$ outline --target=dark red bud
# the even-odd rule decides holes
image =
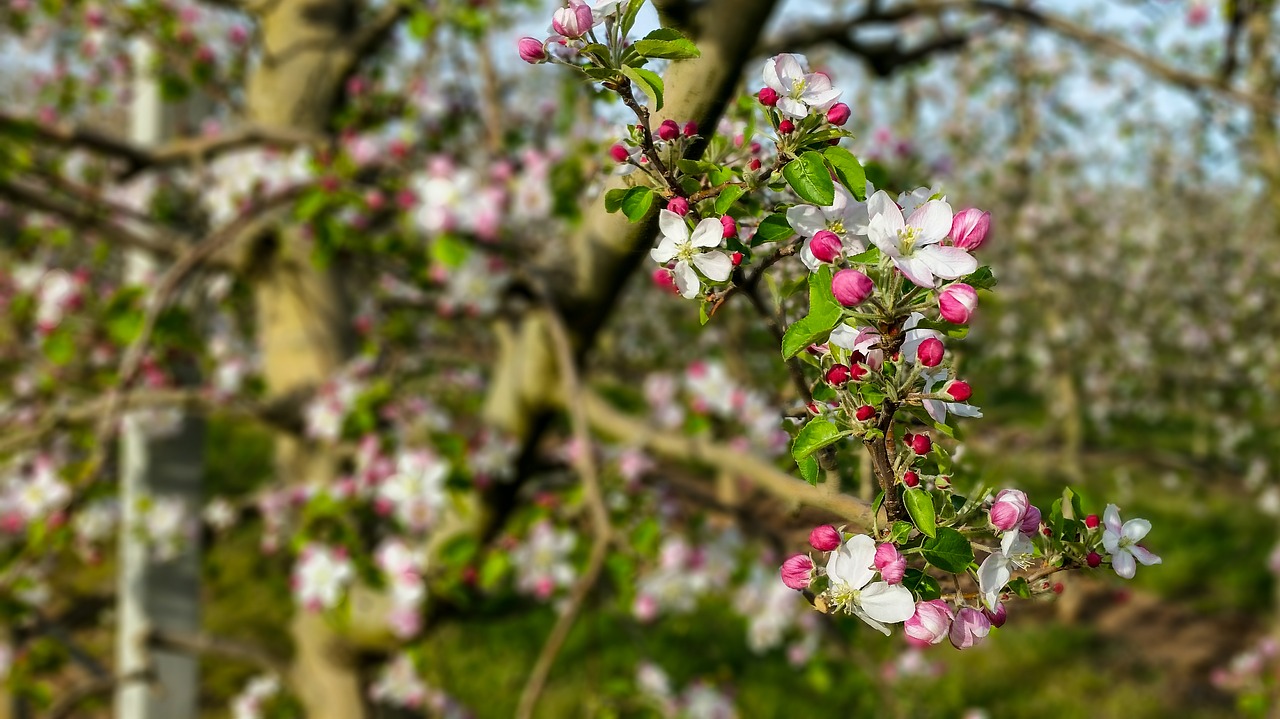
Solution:
[[[920,481],[918,474],[913,471],[906,471],[903,476],[903,484],[911,488],[918,486]]]
[[[876,409],[870,405],[864,405],[856,409],[855,416],[858,421],[868,421],[876,415]]]

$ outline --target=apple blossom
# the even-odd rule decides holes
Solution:
[[[523,61],[530,64],[538,64],[549,61],[543,42],[531,37],[521,37],[518,42],[518,54]]]
[[[902,479],[904,485],[908,487],[915,487],[919,485],[919,476],[916,472],[908,470],[909,471],[904,472]]]
[[[1162,564],[1162,559],[1138,544],[1150,531],[1151,525],[1149,521],[1138,518],[1132,519],[1122,524],[1118,509],[1115,504],[1109,504],[1104,511],[1103,520],[1104,528],[1103,545],[1111,556],[1111,563],[1117,574],[1123,578],[1130,579],[1135,575],[1137,563],[1147,566]]]
[[[956,380],[950,382],[944,387],[943,392],[948,395],[957,402],[963,402],[969,399],[972,395],[972,391],[971,387],[967,382]]]
[[[808,243],[808,250],[818,261],[830,263],[835,261],[841,254],[843,247],[840,239],[835,233],[824,229],[815,234]]]
[[[571,584],[575,576],[574,566],[569,562],[569,555],[576,543],[576,538],[571,530],[556,530],[551,523],[545,520],[539,522],[532,527],[526,540],[509,553],[516,573],[516,586],[518,590],[544,600],[550,598],[557,587],[565,587]]]
[[[857,616],[869,625],[887,636],[891,631],[883,625],[907,621],[914,613],[915,604],[910,591],[901,585],[892,585],[885,581],[871,582],[877,572],[872,567],[876,554],[875,540],[866,535],[855,535],[830,556],[826,569],[829,585],[824,594],[832,608]]]
[[[944,347],[941,341],[934,337],[930,337],[921,342],[917,348],[916,353],[917,360],[925,367],[933,368],[940,364],[944,355]]]
[[[677,139],[680,135],[680,126],[673,120],[668,119],[662,122],[657,130],[657,134],[660,139],[668,142]]]
[[[988,233],[990,225],[990,213],[970,208],[955,214],[952,221],[952,226],[949,235],[954,245],[970,252],[977,250],[984,242]]]
[[[871,296],[875,288],[871,279],[860,271],[852,269],[843,269],[835,273],[832,279],[832,291],[838,303],[847,307],[852,307],[862,303]]]
[[[723,228],[722,237],[726,239],[736,237],[738,233],[738,228],[736,220],[731,215],[723,215],[720,219]]]
[[[979,588],[985,605],[989,608],[994,608],[998,602],[999,595],[1012,576],[1012,568],[1025,566],[1032,556],[1035,548],[1028,536],[1019,531],[1008,531],[1003,534],[1000,550],[992,553],[983,561],[978,570]]]
[[[924,455],[929,453],[932,448],[932,442],[930,437],[926,434],[922,433],[912,436],[909,442],[909,446],[914,453],[918,455]]]
[[[981,418],[983,415],[980,409],[972,405],[957,401],[951,402],[935,399],[923,399],[922,404],[931,418],[940,423],[946,423],[948,413],[963,417]],[[922,372],[921,376],[924,381],[923,391],[925,395],[933,394],[937,384],[947,381],[950,373],[946,368],[939,368],[935,370]]]
[[[991,627],[991,621],[979,610],[969,607],[965,607],[960,609],[951,625],[950,636],[951,643],[958,649],[966,649],[976,645],[989,634]]]
[[[690,138],[694,137],[698,135],[698,126],[696,121],[690,120],[682,127],[681,131],[684,136]]]
[[[811,108],[826,111],[836,100],[842,92],[833,88],[829,77],[820,73],[805,73],[807,62],[803,56],[791,54],[781,54],[767,60],[763,72],[765,85],[778,93],[777,109],[791,118],[800,119],[808,115]]]
[[[682,217],[686,216],[690,210],[688,202],[685,198],[677,196],[672,198],[668,201],[666,209]]]
[[[935,645],[948,638],[954,615],[949,605],[941,599],[936,599],[917,603],[912,617],[905,622],[904,629],[906,636],[923,644],[930,645]]]
[[[791,134],[795,129],[794,123],[788,119],[784,119],[779,123],[778,128],[779,133],[784,135]]]
[[[836,550],[842,542],[841,533],[830,524],[817,526],[811,532],[809,538],[810,545],[816,550],[825,552]]]
[[[874,560],[874,566],[881,574],[883,579],[890,584],[900,584],[905,575],[906,563],[905,558],[892,543],[882,543],[876,549]]]
[[[929,288],[935,286],[935,276],[942,279],[957,279],[977,270],[977,261],[961,248],[938,244],[949,234],[952,218],[951,208],[945,201],[931,200],[923,203],[904,220],[902,209],[882,190],[875,193],[868,201],[869,220],[866,231],[870,241],[891,259],[896,267],[910,280],[918,286]]]
[[[806,555],[794,555],[783,562],[781,569],[782,582],[788,587],[794,590],[802,590],[808,587],[812,579],[812,574],[814,567],[813,561]]]
[[[997,603],[994,609],[983,608],[983,613],[990,622],[993,627],[998,628],[1003,627],[1007,620],[1007,610],[1005,604],[1001,603]]]
[[[570,0],[569,5],[554,11],[552,24],[553,30],[567,38],[576,39],[587,33],[594,25],[594,19],[591,7],[583,0]]]
[[[769,107],[774,107],[777,103],[780,97],[779,93],[770,87],[764,87],[759,91],[757,96],[762,105]]]
[[[855,413],[855,416],[858,421],[864,422],[873,418],[876,414],[875,408],[869,405],[863,405],[858,407]]]
[[[946,287],[939,295],[939,311],[943,319],[954,324],[967,324],[977,305],[978,299],[976,291],[969,285],[962,283],[955,283]]]
[[[844,252],[860,253],[867,248],[860,237],[865,235],[868,218],[865,203],[859,202],[843,185],[835,184],[833,205],[822,207],[804,204],[794,206],[788,209],[786,215],[788,223],[797,233],[808,238],[800,252],[801,259],[810,270],[817,270],[819,259],[812,250],[812,244],[823,231],[833,233],[839,240]],[[833,262],[835,254],[832,259],[821,261]]]
[[[837,126],[842,126],[846,124],[850,118],[852,113],[849,106],[843,103],[838,103],[830,107],[827,113],[827,121],[831,124]]]
[[[305,607],[312,610],[329,609],[336,606],[348,584],[355,578],[354,567],[344,551],[334,549],[325,545],[313,543],[303,548],[299,559],[294,568],[293,579],[293,589],[298,602]]]
[[[997,494],[990,511],[990,519],[992,526],[1001,531],[1009,531],[1021,525],[1029,503],[1026,494],[1020,490],[1004,489]]]
[[[827,370],[825,377],[826,382],[831,385],[837,387],[842,386],[848,382],[851,376],[849,365],[837,364]]]
[[[674,274],[676,285],[683,297],[690,300],[700,292],[701,285],[694,267],[709,279],[715,282],[727,281],[732,271],[732,263],[729,257],[719,250],[704,252],[699,250],[718,247],[723,239],[723,226],[717,218],[704,218],[691,233],[687,223],[677,214],[665,209],[660,212],[659,223],[663,238],[657,247],[650,251],[651,258],[662,264],[675,260]]]

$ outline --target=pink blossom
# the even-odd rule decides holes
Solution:
[[[832,290],[836,300],[845,307],[852,307],[857,305],[869,298],[874,290],[874,284],[868,276],[854,269],[843,269],[836,273],[832,280]]]
[[[811,581],[814,564],[807,555],[799,554],[791,557],[784,562],[781,568],[781,575],[783,583],[791,589],[800,590],[807,588]]]
[[[548,58],[543,42],[531,37],[522,37],[518,42],[518,53],[521,59],[527,63],[532,64],[538,64],[546,62]]]
[[[991,524],[1000,531],[1009,531],[1016,528],[1020,528],[1028,510],[1029,501],[1025,493],[1019,490],[1006,489],[999,492],[996,496],[990,511]]]
[[[915,614],[904,623],[905,633],[909,638],[925,645],[937,644],[947,637],[952,624],[954,615],[949,605],[940,599],[916,603]]]
[[[582,0],[570,0],[570,5],[556,11],[553,15],[552,26],[555,31],[567,38],[579,38],[589,31],[593,26],[593,15],[590,7]]]
[[[975,289],[968,284],[962,283],[955,283],[945,288],[939,295],[939,310],[943,319],[954,324],[967,324],[977,305],[978,297]]]
[[[976,250],[984,243],[990,227],[990,213],[973,208],[968,208],[954,215],[951,230],[949,235],[954,245],[971,252]]]
[[[825,552],[836,550],[840,545],[842,541],[841,533],[831,525],[827,524],[816,527],[811,531],[809,538],[809,542],[814,549]]]
[[[918,361],[925,367],[935,367],[941,363],[944,355],[944,347],[941,341],[934,337],[928,337],[921,342],[918,347],[916,353]]]
[[[980,611],[969,607],[961,608],[951,626],[950,635],[950,642],[958,649],[966,649],[974,646],[989,634],[992,622]]]
[[[883,579],[890,584],[900,584],[904,578],[906,566],[906,560],[892,543],[883,543],[878,546],[875,554],[874,565],[881,573]]]
[[[814,235],[809,245],[809,249],[816,259],[822,262],[834,262],[840,255],[843,249],[842,242],[836,234],[828,230],[822,230]]]

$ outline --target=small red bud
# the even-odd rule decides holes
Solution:
[[[837,103],[828,110],[827,119],[830,124],[837,126],[842,126],[847,123],[851,116],[851,109],[847,104],[841,103]]]
[[[822,413],[822,410],[819,404],[816,402],[810,401],[812,402],[807,403],[806,408],[808,412],[814,415],[818,415]]]
[[[1052,537],[1052,532],[1050,527],[1046,526],[1041,529],[1042,534],[1047,537]]]
[[[963,381],[956,380],[949,383],[944,390],[946,394],[950,395],[956,402],[963,402],[969,399],[972,395],[972,390],[969,384]]]
[[[1084,521],[1085,525],[1088,529],[1094,529],[1098,527],[1100,523],[1099,518],[1096,514],[1091,514],[1086,516]]]
[[[911,488],[918,486],[920,481],[918,474],[913,471],[906,471],[903,476],[903,484]]]
[[[840,256],[843,247],[839,237],[834,233],[828,230],[821,230],[814,235],[809,245],[810,251],[818,261],[830,263]]]
[[[682,129],[682,132],[685,137],[695,137],[698,133],[698,124],[694,121],[688,121]]]
[[[948,489],[950,486],[950,478],[945,476],[941,476],[935,479],[935,487],[939,489]]]
[[[1053,585],[1052,590],[1055,594],[1062,594],[1065,588],[1062,582],[1058,582]]]
[[[1097,568],[1101,563],[1102,559],[1100,555],[1096,552],[1091,551],[1086,558],[1087,565],[1091,568]]]
[[[771,88],[765,87],[760,90],[757,96],[761,104],[767,107],[773,107],[778,103],[779,96],[777,92]]]
[[[610,149],[610,155],[615,161],[620,163],[625,162],[629,159],[629,153],[626,147],[621,144],[614,144]]]
[[[785,119],[779,123],[778,131],[782,134],[789,134],[795,130],[795,124],[790,120],[785,120]]]
[[[759,171],[762,165],[761,161],[757,158],[753,158],[748,164],[748,168],[752,171]]]
[[[672,141],[679,137],[680,133],[679,125],[674,120],[665,120],[660,125],[658,131],[659,138],[665,141]]]
[[[918,434],[913,437],[911,441],[911,449],[918,455],[923,455],[928,454],[932,447],[932,442],[930,437],[925,434]]]
[[[685,198],[677,196],[669,200],[666,209],[678,215],[683,216],[687,215],[689,211],[689,206],[688,202]]]
[[[743,253],[736,251],[731,255],[731,260],[734,267],[739,266],[742,262],[744,258]]]
[[[722,237],[727,239],[736,236],[738,232],[737,224],[734,218],[728,214],[721,217],[721,222],[723,229]]]
[[[876,409],[870,405],[864,405],[857,408],[855,414],[856,420],[865,422],[876,416]]]
[[[855,381],[859,381],[869,373],[868,369],[865,365],[859,364],[850,365],[850,371],[851,379]]]
[[[944,347],[941,341],[934,337],[929,337],[920,343],[917,350],[917,359],[924,367],[936,367],[941,363],[944,353]]]
[[[841,364],[836,364],[828,370],[825,377],[828,384],[838,387],[842,386],[848,382],[851,374],[848,366]]]

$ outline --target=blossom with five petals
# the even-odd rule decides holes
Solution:
[[[876,554],[876,542],[868,535],[855,535],[830,556],[826,569],[830,585],[825,594],[833,607],[855,615],[874,628],[887,636],[891,631],[883,624],[905,622],[915,614],[915,603],[910,590],[901,585],[891,585],[885,581],[871,582],[877,571],[872,567]]]
[[[709,279],[715,282],[727,281],[732,271],[733,265],[729,256],[718,250],[706,252],[701,250],[720,246],[723,238],[723,226],[719,218],[705,218],[691,232],[684,219],[675,213],[665,209],[660,212],[659,225],[664,237],[657,247],[651,250],[651,258],[664,265],[675,258],[674,277],[679,294],[690,300],[700,292],[701,284],[694,267]]]
[[[867,231],[870,241],[891,259],[896,267],[910,280],[917,285],[931,288],[935,286],[935,276],[944,279],[957,279],[977,270],[977,261],[962,248],[938,244],[950,234],[953,216],[950,205],[940,200],[925,201],[905,219],[899,206],[883,191],[878,191],[868,201],[869,220]]]
[[[811,107],[826,112],[841,95],[841,91],[833,88],[829,77],[821,73],[806,73],[807,60],[802,55],[780,54],[768,60],[764,68],[763,77],[765,84],[780,95],[776,105],[778,110],[789,117],[800,119],[808,115]]]
[[[1138,544],[1150,531],[1151,525],[1148,520],[1137,518],[1122,523],[1117,506],[1109,503],[1104,512],[1103,523],[1104,524],[1103,545],[1111,557],[1112,566],[1119,576],[1130,580],[1135,574],[1137,563],[1147,566],[1162,564],[1162,559]]]

